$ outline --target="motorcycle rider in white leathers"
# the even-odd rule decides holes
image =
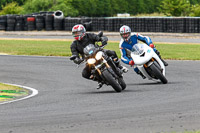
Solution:
[[[149,46],[154,49],[155,52],[160,58],[163,62],[166,67],[169,64],[163,60],[160,55],[160,53],[155,47],[150,38],[151,37],[145,36],[143,36],[137,33],[135,33],[131,34],[131,30],[129,26],[123,25],[120,29],[120,34],[122,38],[119,45],[120,50],[121,54],[121,61],[124,63],[128,64],[132,66],[134,66],[134,62],[131,57],[128,57],[127,54],[126,49],[127,49],[131,50],[133,46],[134,45],[138,43],[138,40],[143,42],[147,44]],[[142,76],[142,78],[146,78],[139,70],[137,67],[134,67],[134,71],[138,74]]]

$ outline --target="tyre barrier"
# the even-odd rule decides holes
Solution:
[[[64,30],[67,31],[71,31],[73,26],[77,24],[81,24],[81,18],[68,18],[68,17],[64,19]]]
[[[54,18],[54,21],[53,26],[54,30],[63,30],[63,18]]]
[[[64,17],[64,15],[62,11],[58,10],[59,11],[55,11],[53,14],[54,18],[57,19],[63,19]]]
[[[45,30],[48,31],[54,30],[53,29],[53,22],[54,18],[53,14],[46,14],[45,19]]]
[[[7,15],[7,25],[6,30],[9,31],[14,31],[15,30],[16,16],[17,15]]]
[[[37,15],[36,18],[36,30],[39,31],[46,29],[45,28],[45,19],[43,15]]]
[[[35,20],[36,20],[34,16],[30,17],[27,17],[27,21],[28,31],[31,31],[36,30]]]
[[[7,24],[7,16],[3,15],[5,16],[0,16],[0,30],[6,30]]]
[[[21,15],[17,16],[16,17],[15,30],[16,31],[23,31],[24,29],[24,17]]]
[[[0,30],[12,31],[16,30],[17,31],[22,31],[20,30],[28,31],[37,30],[39,31],[44,30],[49,31],[56,30],[60,30],[71,31],[72,27],[77,24],[83,24],[85,27],[87,31],[98,31],[102,30],[103,31],[118,32],[121,26],[123,25],[127,25],[135,32],[157,32],[180,33],[200,33],[200,17],[130,17],[126,18],[108,17],[93,17],[95,18],[87,17],[67,17],[63,18],[63,13],[60,11],[52,12],[48,12],[42,11],[39,13],[35,13],[27,15],[8,15],[0,16]]]

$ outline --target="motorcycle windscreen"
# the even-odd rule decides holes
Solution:
[[[144,45],[139,43],[138,43],[133,46],[131,51],[136,55],[142,55],[144,52]]]
[[[87,57],[89,55],[91,55],[96,52],[96,48],[97,49],[94,45],[95,44],[89,44],[89,45],[85,47],[83,51],[85,55],[86,53]]]

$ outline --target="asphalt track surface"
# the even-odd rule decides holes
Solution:
[[[170,132],[174,131],[178,132],[187,130],[191,131],[196,130],[200,130],[200,86],[200,61],[178,61],[168,60],[169,66],[167,67],[166,74],[169,83],[164,85],[163,84],[147,80],[143,80],[140,76],[136,75],[131,68],[128,73],[123,75],[127,85],[126,90],[120,93],[115,93],[113,89],[109,86],[104,86],[99,90],[95,89],[98,83],[92,81],[86,80],[81,77],[82,65],[78,68],[66,57],[50,57],[20,56],[0,55],[0,82],[17,84],[34,88],[38,90],[39,94],[29,99],[2,105],[0,107],[0,132],[3,133],[123,133],[147,133]]]

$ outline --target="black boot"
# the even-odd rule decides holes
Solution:
[[[162,59],[159,51],[157,49],[155,52],[159,57],[165,66],[168,66],[168,63]]]
[[[167,65],[169,64],[160,57],[161,61],[163,62],[165,66],[169,66]]]
[[[139,71],[136,73],[139,74],[143,79],[147,78]]]
[[[100,89],[103,85],[103,83],[102,82],[98,82],[97,90],[98,89]]]
[[[121,65],[119,60],[120,59],[117,58],[113,59],[115,63],[116,66],[120,69],[122,69],[120,70],[124,73],[127,73],[128,72],[128,68],[126,68],[126,67]]]

